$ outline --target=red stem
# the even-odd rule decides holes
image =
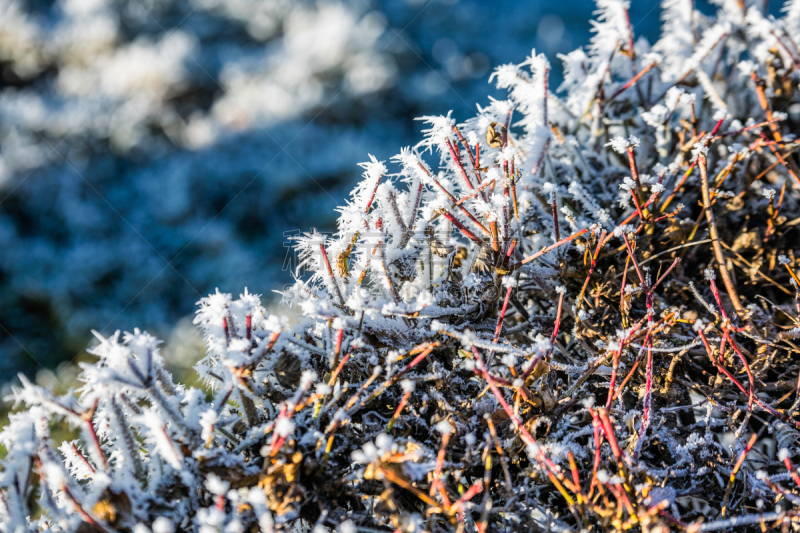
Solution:
[[[502,309],[497,321],[497,324],[493,341],[493,343],[497,343],[502,329],[504,317],[505,316],[510,297],[514,286],[509,286],[507,289]]]
[[[609,102],[613,100],[623,92],[632,86],[643,76],[653,68],[657,66],[659,63],[653,62],[638,73],[621,88],[614,93],[609,99]]]
[[[474,186],[471,182],[465,169],[449,138],[447,138],[446,143],[449,150],[452,158],[454,162],[458,168],[461,172],[463,178],[467,186],[470,190],[474,190]]]
[[[451,223],[461,231],[463,235],[471,240],[481,246],[485,243],[483,240],[472,232],[450,213],[447,211],[444,210],[440,211]]]
[[[575,233],[529,256],[511,266],[510,269],[515,270],[554,249],[575,239],[588,232],[588,227]]]
[[[320,243],[320,248],[324,263],[329,275],[337,297],[341,305],[345,304],[344,300],[339,288],[332,270],[324,244],[325,243]]]

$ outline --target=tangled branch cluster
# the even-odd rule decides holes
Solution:
[[[591,47],[565,56],[565,81],[556,94],[548,91],[548,61],[541,55],[498,68],[492,78],[510,96],[490,103],[465,123],[448,116],[426,117],[425,139],[394,158],[396,174],[376,159],[364,164],[364,178],[342,210],[336,235],[307,234],[298,240],[302,268],[314,272],[282,295],[303,312],[293,323],[266,312],[255,295],[214,294],[202,300],[195,321],[203,331],[208,353],[196,366],[205,390],[174,384],[152,336],[139,332],[99,339],[97,364],[85,365],[79,393],[59,398],[25,380],[15,395],[28,409],[14,414],[0,437],[8,449],[2,475],[2,531],[284,531],[289,530],[392,531],[763,530],[796,528],[800,522],[800,426],[798,237],[800,174],[794,154],[797,102],[800,61],[800,2],[792,2],[782,20],[767,19],[756,6],[734,0],[721,2],[715,18],[702,15],[686,0],[664,0],[664,35],[654,46],[634,37],[624,1],[602,0]],[[77,437],[54,447],[49,432],[56,421],[69,422]]]

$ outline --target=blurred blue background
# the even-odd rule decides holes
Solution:
[[[360,175],[357,165],[371,154],[385,160],[419,139],[417,116],[452,111],[459,120],[468,117],[490,95],[501,96],[487,83],[492,67],[525,59],[533,49],[547,53],[553,66],[552,87],[559,84],[561,66],[555,55],[588,44],[594,3],[589,0],[536,1],[478,0],[0,0],[0,364],[3,371],[29,371],[74,359],[86,349],[92,327],[106,334],[139,326],[166,338],[181,318],[193,314],[196,300],[217,288],[238,294],[245,287],[275,302],[274,290],[291,281],[291,273],[283,269],[287,231],[334,228],[335,211]],[[635,0],[630,11],[636,34],[654,41],[660,24],[657,2]]]

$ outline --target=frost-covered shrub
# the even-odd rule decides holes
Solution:
[[[555,93],[548,88],[549,60],[534,51],[523,64],[498,67],[492,78],[509,98],[490,101],[472,118],[459,122],[452,114],[425,117],[425,139],[386,163],[371,157],[349,201],[339,209],[338,231],[331,236],[313,232],[297,238],[298,279],[282,298],[301,315],[292,321],[264,310],[258,297],[246,291],[237,299],[220,291],[201,300],[195,320],[205,339],[206,355],[195,365],[203,390],[173,383],[154,338],[139,331],[99,339],[95,364],[83,364],[81,389],[60,398],[24,379],[14,398],[28,409],[14,413],[0,438],[8,450],[1,479],[3,526],[7,531],[213,531],[338,530],[343,531],[584,530],[702,531],[796,526],[800,488],[796,340],[800,335],[800,281],[797,277],[798,174],[792,121],[783,110],[796,107],[800,60],[797,1],[776,21],[744,2],[722,2],[714,18],[692,10],[691,1],[664,1],[665,33],[655,45],[634,37],[625,1],[602,0],[591,46],[565,56],[565,81]],[[74,440],[53,444],[50,432],[68,425]]]
[[[434,0],[424,3],[408,0],[203,0],[182,3],[169,0],[5,0],[0,3],[0,259],[0,321],[13,337],[0,328],[0,369],[30,371],[36,361],[50,367],[82,351],[90,328],[106,332],[138,326],[164,335],[210,287],[236,292],[244,278],[258,292],[269,294],[292,280],[282,269],[285,230],[334,227],[334,208],[359,177],[353,162],[368,152],[386,157],[415,138],[411,117],[484,99],[488,66],[509,57],[523,57],[534,40],[554,45],[553,52],[571,49],[567,41],[583,42],[588,24],[565,26],[553,13],[576,16],[575,6],[526,4],[508,0]],[[594,2],[580,0],[579,8],[588,16]],[[549,28],[547,40],[536,33],[539,26]]]

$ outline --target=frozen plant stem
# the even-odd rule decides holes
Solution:
[[[722,279],[735,310],[740,319],[746,319],[746,312],[740,300],[727,268],[725,256],[721,246],[718,232],[714,217],[710,195],[707,171],[707,161],[704,155],[700,155],[698,159],[698,166],[701,176],[701,186],[703,203],[703,207],[709,228],[709,234],[712,241],[712,245]]]
[[[331,285],[334,287],[334,290],[340,305],[344,306],[344,300],[333,272],[325,247],[324,243],[320,243],[320,250],[324,263],[324,265],[329,276]]]
[[[523,265],[528,263],[560,246],[569,242],[583,235],[589,231],[588,229],[583,229],[529,256],[511,266],[510,269],[514,270],[519,268]]]

